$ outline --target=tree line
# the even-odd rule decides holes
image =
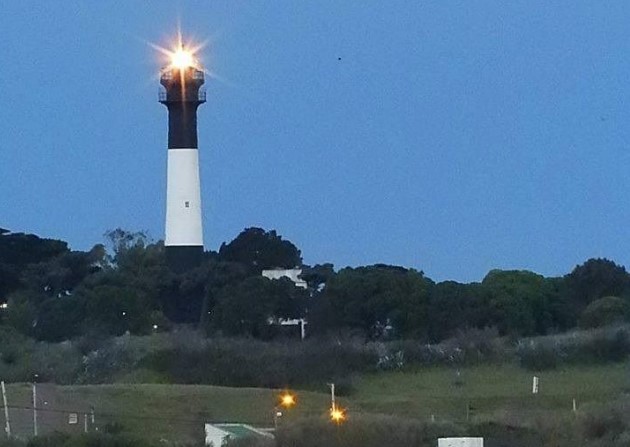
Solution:
[[[0,326],[40,340],[59,341],[84,336],[108,336],[126,333],[141,334],[168,330],[179,323],[193,325],[210,335],[242,336],[269,339],[283,335],[276,323],[280,318],[307,318],[309,335],[343,334],[359,336],[374,340],[410,338],[431,342],[447,339],[466,329],[494,327],[502,335],[525,336],[561,332],[576,327],[596,327],[626,320],[630,314],[630,276],[624,267],[606,259],[589,259],[562,277],[547,277],[525,270],[491,270],[481,282],[461,283],[453,281],[435,282],[419,270],[381,264],[336,270],[332,264],[304,265],[299,248],[272,230],[248,227],[229,243],[223,243],[218,251],[207,251],[200,267],[182,274],[174,273],[167,267],[163,242],[152,242],[144,233],[116,229],[106,233],[106,244],[98,244],[88,251],[71,251],[66,242],[0,229]],[[260,275],[263,269],[300,268],[308,289],[298,288],[288,278],[270,280]]]

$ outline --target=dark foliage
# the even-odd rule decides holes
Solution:
[[[252,274],[259,274],[263,269],[282,268],[292,268],[299,267],[302,263],[301,253],[295,245],[279,236],[275,230],[267,231],[260,228],[251,227],[246,229],[237,236],[234,240],[227,244],[223,243],[220,248],[219,253],[219,259],[223,261],[240,263],[246,266]]]
[[[621,323],[627,320],[630,312],[628,301],[618,297],[610,296],[594,300],[590,303],[582,313],[580,317],[579,325],[584,328],[592,328],[599,327]]]
[[[376,364],[376,356],[372,351],[347,344],[340,344],[333,342],[315,341],[274,344],[258,342],[251,340],[226,340],[217,340],[210,345],[197,349],[165,349],[151,354],[143,360],[140,366],[161,373],[174,383],[192,383],[230,386],[267,387],[271,388],[324,386],[329,382],[344,382],[348,389],[351,385],[347,380],[353,373],[372,370]]]
[[[508,425],[492,422],[484,422],[470,427],[470,436],[484,437],[484,447],[531,447],[544,445],[544,439],[541,433],[534,429],[525,427]]]
[[[56,432],[48,435],[33,438],[26,443],[26,447],[149,447],[155,445],[159,445],[159,443],[150,443],[149,441],[118,433],[93,433],[78,435],[71,435],[59,432]]]
[[[363,415],[357,414],[352,416],[340,426],[333,424],[325,417],[318,419],[307,419],[283,428],[277,434],[277,447],[290,447],[294,446],[307,447],[329,446],[334,447],[379,447],[385,445],[389,447],[432,447],[436,445],[438,437],[464,435],[464,428],[455,425],[444,423],[422,423],[417,421],[396,417]]]
[[[532,370],[541,370],[554,368],[563,363],[571,364],[596,364],[620,362],[625,360],[630,354],[630,334],[624,329],[599,331],[589,335],[583,334],[579,337],[569,338],[551,343],[547,341],[533,341],[518,347],[517,353],[521,366]]]
[[[26,266],[39,263],[44,262],[68,252],[67,243],[59,240],[47,239],[40,238],[34,235],[21,233],[12,233],[4,229],[0,234],[0,303],[6,302],[6,296],[13,291],[19,288],[21,284],[21,275]]]
[[[630,277],[625,268],[607,259],[597,258],[595,259],[590,259],[583,264],[576,266],[572,272],[565,276],[566,293],[573,308],[573,316],[575,322],[580,313],[593,301],[606,296],[614,296],[627,298],[630,293]]]
[[[312,319],[313,325],[321,331],[343,328],[356,329],[369,338],[374,339],[390,337],[427,337],[429,298],[433,282],[425,277],[422,272],[395,266],[375,265],[370,267],[344,268],[328,281],[323,293],[313,305]]]
[[[435,343],[469,330],[498,329],[500,335],[519,337],[559,332],[576,326],[593,327],[624,321],[630,313],[630,277],[624,267],[605,259],[590,259],[562,278],[547,278],[529,271],[492,271],[479,283],[464,284],[448,281],[436,284],[420,271],[381,264],[334,271],[332,264],[303,266],[302,277],[308,285],[307,289],[297,289],[288,279],[270,281],[259,276],[262,269],[299,267],[303,264],[299,248],[272,231],[248,227],[231,242],[222,244],[218,253],[207,252],[200,267],[181,274],[175,273],[167,267],[163,243],[152,242],[145,233],[117,229],[106,233],[107,245],[96,245],[88,252],[70,251],[65,242],[3,231],[0,236],[0,324],[41,340],[58,341],[89,335],[99,337],[124,334],[145,334],[181,323],[195,325],[207,333],[270,339],[280,335],[279,324],[284,319],[303,318],[308,320],[308,335],[358,336],[371,340],[410,339]]]

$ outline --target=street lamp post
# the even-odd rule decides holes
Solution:
[[[330,416],[332,421],[338,425],[342,423],[346,417],[345,412],[343,409],[337,407],[336,403],[335,394],[335,384],[330,382],[331,397],[331,401]]]

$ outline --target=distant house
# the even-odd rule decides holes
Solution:
[[[306,281],[299,277],[302,273],[302,269],[269,269],[262,271],[262,276],[272,280],[276,280],[280,279],[284,277],[288,278],[294,283],[296,287],[307,289],[308,286]]]
[[[246,424],[232,423],[207,424],[205,426],[205,445],[211,447],[223,447],[228,440],[252,437],[273,438],[273,435],[267,432],[250,426]]]

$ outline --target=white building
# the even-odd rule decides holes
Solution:
[[[302,273],[302,269],[270,269],[262,271],[262,276],[272,280],[276,280],[280,279],[284,277],[288,278],[294,283],[296,287],[307,289],[307,282],[299,277]]]
[[[205,445],[211,447],[223,447],[228,440],[249,437],[258,437],[273,438],[273,435],[265,431],[257,429],[246,424],[232,423],[227,423],[211,424],[205,423]]]

